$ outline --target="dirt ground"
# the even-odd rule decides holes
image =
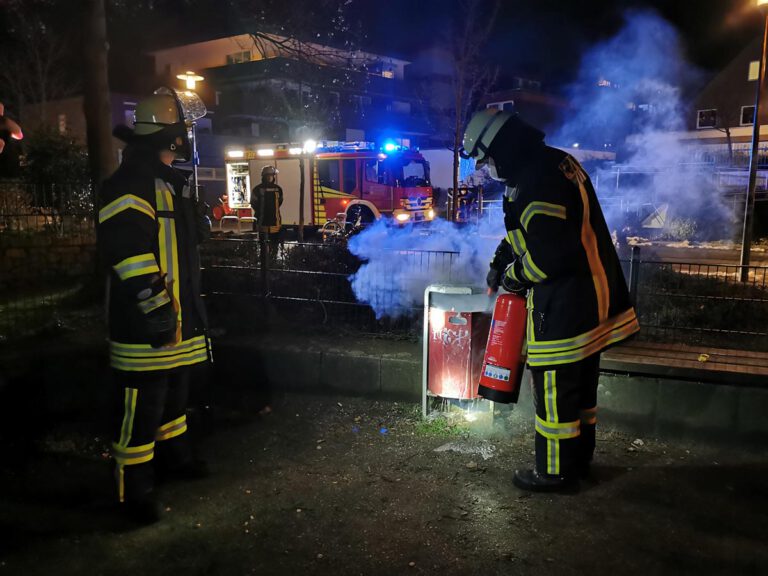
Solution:
[[[511,484],[514,469],[531,463],[532,438],[510,432],[500,417],[495,426],[480,431],[439,420],[423,422],[417,405],[350,398],[290,395],[277,398],[268,416],[230,412],[218,415],[216,429],[202,440],[200,451],[215,472],[210,478],[192,483],[162,486],[159,490],[166,512],[161,523],[139,529],[118,518],[113,507],[105,440],[81,431],[83,427],[67,422],[48,434],[24,465],[5,459],[0,479],[0,575],[224,575],[573,574],[765,574],[768,563],[768,462],[765,451],[667,443],[601,431],[595,481],[585,482],[579,495],[528,495]]]

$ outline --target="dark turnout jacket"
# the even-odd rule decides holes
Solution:
[[[506,273],[515,280],[533,286],[528,295],[528,362],[531,367],[556,365],[577,362],[622,340],[640,330],[615,249],[594,190],[587,174],[575,159],[561,150],[542,145],[537,147],[517,173],[516,186],[507,189],[504,202],[506,237],[518,259]]]
[[[280,231],[281,223],[280,207],[283,202],[283,190],[278,184],[262,182],[252,189],[251,200],[251,204],[260,229],[264,232],[271,233],[276,233]]]
[[[160,162],[156,152],[128,147],[123,163],[103,185],[100,195],[98,242],[101,259],[110,269],[109,321],[110,355],[112,368],[136,372],[169,370],[206,361],[210,353],[210,345],[206,333],[206,316],[201,294],[199,257],[197,247],[199,242],[194,205],[185,176],[179,171]],[[176,344],[155,348],[149,346],[143,324],[143,314],[138,305],[137,295],[151,286],[158,277],[163,277],[180,325]]]

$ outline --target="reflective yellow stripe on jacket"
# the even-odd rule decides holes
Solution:
[[[131,194],[127,194],[118,198],[104,207],[99,212],[99,224],[101,224],[125,210],[132,209],[136,210],[154,219],[155,215],[155,211],[149,202],[137,196]]]
[[[164,370],[201,363],[208,359],[208,343],[205,335],[200,335],[175,345],[157,348],[153,348],[147,344],[129,344],[110,341],[110,363],[113,368],[125,371],[141,371]]]
[[[529,323],[528,354],[528,365],[533,366],[545,366],[562,364],[579,361],[609,346],[626,338],[639,330],[639,325],[633,308],[603,322],[595,328],[587,332],[571,338],[549,341],[535,341],[532,337],[533,326]]]

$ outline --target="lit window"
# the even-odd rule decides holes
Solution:
[[[58,117],[58,129],[60,134],[65,134],[67,130],[67,119],[66,114],[59,114]]]
[[[251,56],[250,51],[241,51],[226,55],[226,64],[229,65],[237,64],[251,61]]]
[[[749,106],[741,106],[740,125],[743,126],[748,126],[753,125],[755,108],[753,104]]]
[[[704,110],[699,110],[697,113],[697,129],[701,129],[714,128],[717,126],[717,109],[706,109]]]
[[[395,76],[394,71],[391,69],[386,69],[382,71],[382,76],[389,79],[393,79]]]

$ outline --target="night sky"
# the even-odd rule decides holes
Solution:
[[[487,46],[489,61],[498,66],[503,73],[537,77],[551,87],[556,87],[571,80],[578,66],[580,55],[591,45],[614,34],[624,21],[622,16],[627,10],[654,9],[680,29],[692,65],[705,70],[715,70],[723,66],[760,32],[762,21],[751,0],[570,0],[503,0],[495,31]],[[412,57],[442,29],[448,29],[450,18],[456,12],[447,7],[458,3],[450,0],[389,0],[385,2],[362,2],[367,21],[373,23],[367,30],[372,44],[383,51],[388,47],[398,53]]]

